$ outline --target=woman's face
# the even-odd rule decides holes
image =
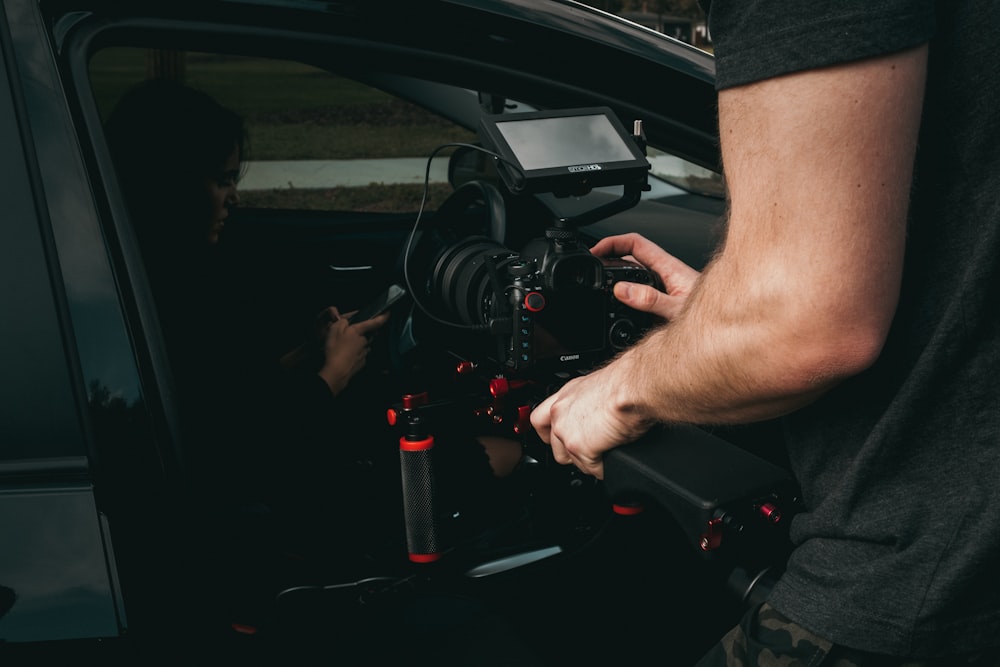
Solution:
[[[234,146],[233,150],[227,159],[220,173],[209,176],[205,180],[205,185],[209,200],[210,213],[207,242],[211,245],[218,243],[231,207],[239,204],[237,185],[239,175],[240,159],[238,147]]]

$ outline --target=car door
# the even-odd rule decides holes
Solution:
[[[176,431],[172,360],[164,347],[152,292],[103,131],[103,119],[126,87],[151,75],[178,77],[204,88],[251,120],[251,153],[240,189],[241,202],[227,222],[224,241],[231,298],[249,304],[244,315],[254,329],[276,327],[265,334],[277,347],[299,339],[318,309],[332,304],[345,311],[361,307],[397,275],[414,229],[427,230],[439,222],[438,211],[454,187],[446,156],[430,160],[440,144],[473,142],[478,115],[530,102],[533,109],[611,102],[624,119],[646,118],[652,142],[704,165],[713,165],[710,77],[702,70],[693,75],[648,57],[613,57],[618,65],[638,66],[647,76],[663,76],[677,94],[661,106],[658,96],[619,77],[590,76],[612,51],[608,42],[583,49],[586,39],[563,30],[560,20],[531,21],[532,3],[513,1],[496,21],[488,21],[493,3],[428,3],[437,20],[418,32],[404,21],[415,9],[405,4],[391,20],[373,23],[352,3],[179,3],[108,14],[75,12],[49,17],[50,35],[39,21],[31,28],[52,40],[57,56],[39,44],[32,53],[43,62],[57,58],[61,72],[39,94],[40,102],[65,89],[71,98],[56,105],[56,131],[37,135],[52,179],[47,197],[80,195],[53,218],[64,283],[78,290],[94,275],[109,280],[102,328],[88,328],[90,313],[71,310],[84,371],[82,386],[90,387],[90,414],[118,416],[98,436],[95,447],[117,465],[107,500],[113,527],[124,525],[115,541],[126,589],[181,598],[191,592],[194,609],[203,599],[185,575],[202,567],[184,517],[190,506],[172,503],[168,480],[182,476],[186,442]],[[667,245],[676,240],[691,263],[699,266],[713,249],[722,199],[670,185],[655,190],[640,206],[583,230],[586,241],[620,231],[641,231]],[[512,197],[507,212],[510,250],[542,235],[557,213]],[[159,617],[155,595],[128,597],[132,632],[148,631]],[[568,600],[581,600],[585,591],[550,584],[561,579],[557,567],[521,578],[516,589],[561,590]],[[470,212],[448,223],[462,235],[482,232],[485,207],[470,199]],[[113,350],[129,349],[127,383],[113,382],[100,361]],[[644,572],[622,569],[609,575],[611,600],[622,601]],[[76,189],[59,186],[56,153],[68,144],[80,149],[69,162]],[[350,426],[359,438],[384,435],[385,426],[355,415]],[[145,570],[145,558],[155,556],[173,577],[158,581]],[[544,43],[554,62],[532,63],[526,44]],[[99,248],[82,255],[73,237],[82,229]],[[577,479],[558,491],[595,490],[594,483]],[[477,419],[495,420],[486,404],[467,411]],[[555,56],[587,65],[563,71]],[[540,607],[517,609],[540,623]],[[71,291],[70,308],[88,303]],[[405,171],[368,172],[391,164]],[[139,536],[152,538],[153,547],[143,548]],[[705,63],[689,54],[677,61]],[[453,364],[440,370],[451,379]],[[150,474],[132,475],[133,466]],[[647,550],[645,565],[657,554]]]
[[[61,280],[60,266],[72,265],[72,258],[60,257],[57,246],[69,220],[61,219],[73,195],[53,188],[55,178],[69,175],[68,191],[81,166],[78,155],[63,153],[55,170],[46,159],[45,132],[59,132],[58,124],[46,124],[49,108],[31,88],[53,72],[48,54],[25,42],[25,32],[37,27],[32,14],[9,4],[0,8],[0,130],[0,172],[4,187],[4,212],[0,228],[0,272],[4,284],[0,292],[0,377],[4,378],[0,392],[0,566],[0,644],[114,638],[126,625],[108,519],[97,497],[89,404],[106,402],[107,395],[88,397],[75,344],[89,333],[74,334],[70,311],[109,305],[75,299]],[[92,274],[84,290],[100,291],[102,274]],[[37,67],[31,75],[22,68],[27,60]],[[86,233],[76,236],[76,243],[87,245]]]

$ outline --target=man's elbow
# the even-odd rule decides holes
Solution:
[[[805,390],[827,389],[870,368],[880,356],[885,341],[886,331],[880,326],[856,326],[827,329],[821,332],[813,332],[806,345],[799,346],[799,353],[790,355],[789,359],[794,360],[795,374],[801,382]]]

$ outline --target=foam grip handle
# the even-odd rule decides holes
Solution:
[[[436,561],[441,556],[442,546],[440,542],[441,529],[438,523],[438,503],[435,472],[433,462],[433,452],[434,442],[432,437],[414,441],[403,436],[400,440],[400,457],[405,526],[408,553],[410,561],[419,563]]]

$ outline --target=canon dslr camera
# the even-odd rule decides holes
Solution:
[[[453,347],[464,356],[488,356],[506,372],[551,371],[586,369],[633,343],[652,323],[651,315],[628,308],[612,296],[615,282],[626,281],[662,287],[658,276],[639,264],[625,260],[595,257],[578,239],[577,228],[636,205],[646,185],[649,166],[640,135],[629,135],[608,107],[483,116],[479,134],[504,185],[513,195],[551,193],[558,197],[583,195],[600,186],[624,186],[622,196],[574,218],[554,218],[542,237],[532,239],[517,252],[490,236],[468,236],[449,243],[438,243],[413,282],[423,286],[420,302],[439,324],[452,324]],[[503,206],[499,191],[487,182],[465,183],[452,197],[463,198],[462,189],[470,189],[494,211]]]

